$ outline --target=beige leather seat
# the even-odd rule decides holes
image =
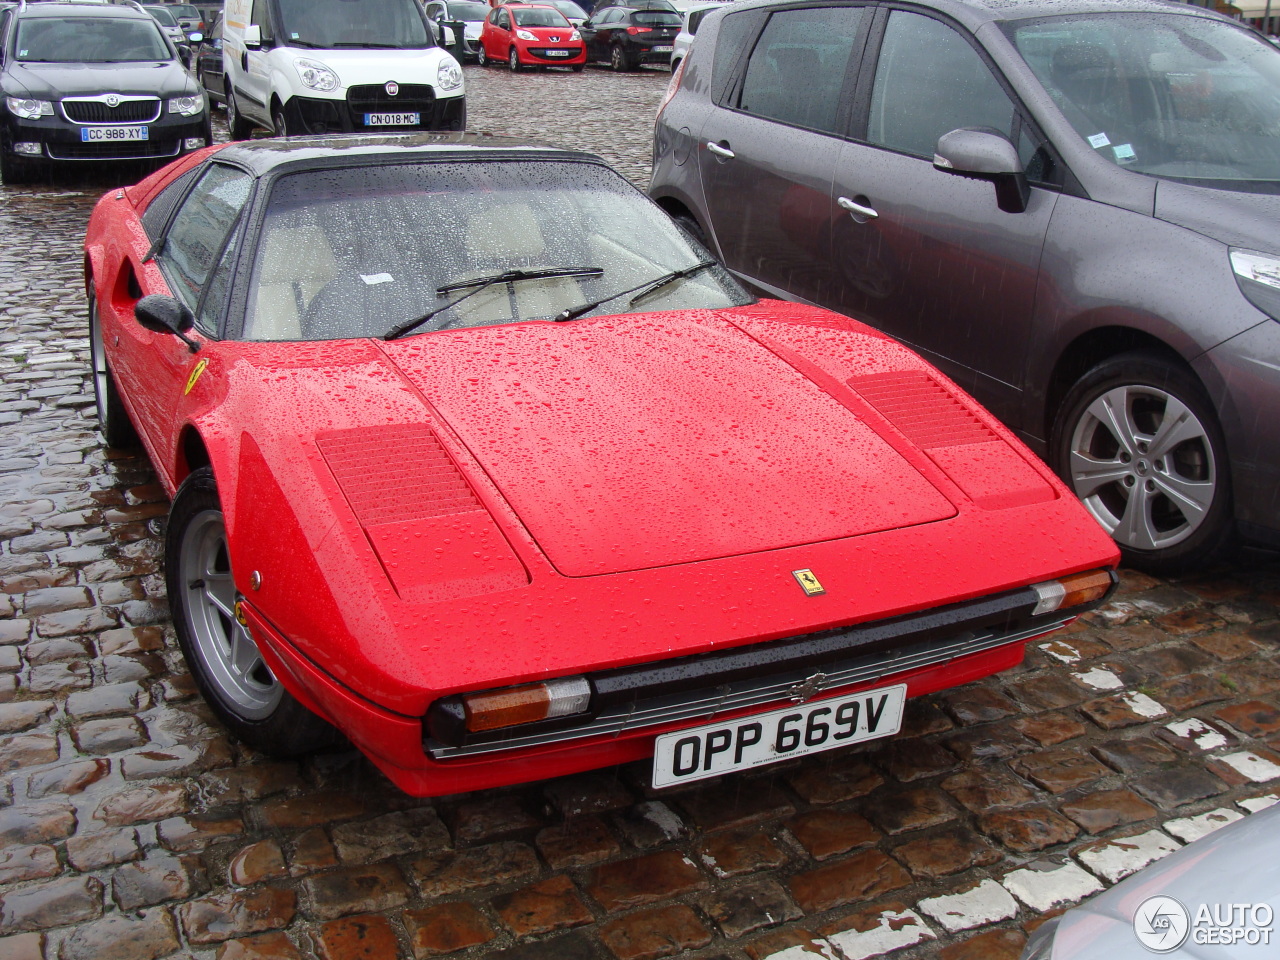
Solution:
[[[492,206],[467,222],[464,240],[471,276],[484,276],[510,269],[536,269],[541,267],[586,266],[573,251],[547,251],[544,237],[532,208],[523,202]],[[494,285],[469,297],[457,307],[455,327],[550,317],[585,300],[578,282],[574,278],[566,277]],[[450,295],[458,298],[468,291],[464,289]]]
[[[329,243],[323,231],[312,224],[295,227],[275,227],[263,240],[256,293],[245,337],[254,340],[302,340],[301,319],[308,305],[320,290],[337,276],[337,266]]]

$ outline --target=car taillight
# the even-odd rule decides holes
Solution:
[[[584,677],[572,677],[466,695],[461,697],[466,719],[466,729],[470,732],[482,732],[584,712],[590,702],[591,686]]]
[[[1113,573],[1108,568],[1074,574],[1051,581],[1033,585],[1032,589],[1037,593],[1038,601],[1032,612],[1033,616],[1095,602],[1105,597],[1115,581]]]
[[[667,88],[659,104],[655,118],[655,124],[661,116],[663,111],[675,95],[679,88],[688,57],[686,56],[681,59],[670,80]]]
[[[630,35],[635,35],[647,32],[652,32],[653,28],[640,26],[628,26],[625,31]]]

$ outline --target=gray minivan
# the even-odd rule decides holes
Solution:
[[[1136,566],[1169,573],[1201,562],[1240,533],[1248,540],[1280,546],[1280,118],[1280,50],[1243,25],[1197,7],[1154,0],[932,0],[900,2],[746,0],[707,14],[658,114],[651,195],[703,237],[730,269],[766,293],[834,308],[883,330],[925,354],[1049,459]]]

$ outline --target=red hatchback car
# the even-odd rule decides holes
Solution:
[[[1115,545],[1048,469],[952,383],[907,348],[853,320],[813,307],[753,298],[645,196],[592,155],[460,135],[259,140],[206,149],[98,202],[84,243],[91,349],[101,431],[113,446],[140,439],[171,497],[164,573],[179,644],[201,694],[235,737],[268,753],[301,753],[332,738],[335,725],[403,790],[422,795],[475,790],[652,757],[654,786],[677,785],[896,734],[907,698],[969,681],[1020,662],[1025,644],[1105,601],[1114,584]]]
[[[491,10],[483,26],[478,51],[478,61],[482,66],[505,61],[514,72],[525,66],[569,66],[576,72],[581,72],[586,61],[586,50],[578,30],[554,7],[529,4],[503,4]]]

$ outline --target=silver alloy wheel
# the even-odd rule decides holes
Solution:
[[[512,72],[516,72],[520,70],[520,64],[518,52],[516,48],[512,46],[509,52],[509,67]]]
[[[183,586],[188,632],[210,683],[236,714],[247,720],[260,720],[271,715],[281,700],[283,689],[267,666],[247,629],[238,622],[235,615],[236,591],[231,572],[223,516],[220,511],[205,509],[195,516],[184,530],[179,553],[180,575]]]
[[[107,368],[97,305],[95,296],[91,301],[90,316],[90,340],[91,362],[94,386],[96,410],[100,429],[105,431],[108,419],[107,401],[110,375]]]
[[[1124,547],[1148,551],[1166,549],[1186,539],[1201,526],[1213,502],[1219,477],[1212,446],[1203,422],[1175,396],[1156,387],[1143,384],[1125,384],[1102,392],[1084,409],[1071,435],[1068,470],[1073,490],[1108,533]]]

